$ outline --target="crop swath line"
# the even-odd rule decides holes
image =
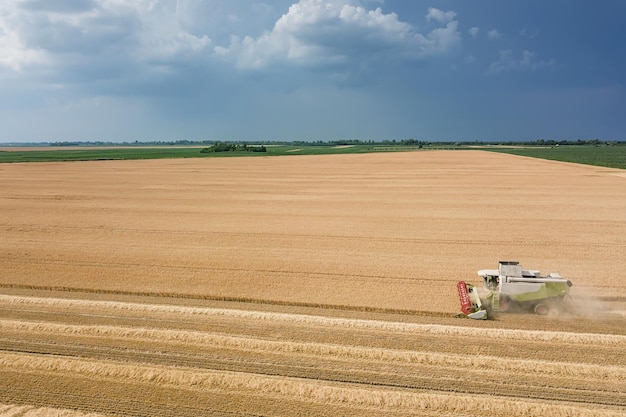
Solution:
[[[313,303],[253,298],[205,295],[162,292],[143,292],[116,290],[111,290],[56,286],[48,286],[17,284],[0,284],[0,288],[49,291],[74,293],[97,294],[101,294],[158,298],[167,298],[211,301],[232,302],[252,304],[323,309],[349,311],[380,313],[434,317],[449,317],[449,313],[444,313],[419,310],[383,308],[366,306],[356,306],[332,304],[320,303]]]
[[[207,353],[191,354],[167,353],[103,347],[90,348],[70,345],[59,346],[5,341],[5,350],[24,351],[49,355],[74,356],[130,362],[147,362],[160,365],[192,367],[198,369],[233,371],[258,374],[385,387],[478,394],[487,388],[492,395],[549,400],[555,400],[617,406],[626,406],[626,401],[617,401],[616,391],[591,389],[586,385],[602,386],[602,380],[626,381],[626,370],[622,367],[609,367],[558,362],[493,358],[482,356],[429,353],[313,343],[276,342],[259,339],[217,335],[203,332],[143,329],[106,326],[86,326],[51,324],[3,320],[0,329],[5,332],[16,331],[42,335],[65,334],[66,338],[91,337],[141,342],[149,345],[156,340],[188,347],[195,345],[204,349],[227,349],[233,351],[267,353],[306,358],[317,357],[321,363],[313,368],[291,365],[276,366],[275,362],[265,363],[254,360],[234,360],[227,358],[216,358]],[[394,382],[387,379],[386,373],[365,364],[404,364],[397,373],[407,372],[410,376],[398,376]],[[470,371],[475,379],[484,380],[479,387],[466,386],[462,378],[468,371],[460,364],[474,363]],[[489,381],[489,376],[495,374],[507,375],[509,373],[525,376],[515,383]],[[355,364],[361,370],[357,372],[338,368],[329,368],[327,364],[331,359]],[[448,369],[459,376],[439,377],[432,375],[430,369]],[[539,378],[545,380],[539,389],[531,383],[523,385],[525,379],[533,380]],[[559,387],[559,379],[571,378],[570,387]],[[585,386],[572,386],[574,378],[585,382]]]
[[[0,330],[52,335],[61,334],[69,336],[108,337],[120,339],[142,340],[148,342],[153,340],[220,348],[248,350],[276,353],[344,358],[361,360],[430,365],[440,367],[457,368],[459,363],[471,362],[477,355],[429,353],[383,348],[348,346],[324,343],[275,341],[258,338],[225,335],[199,331],[145,328],[118,326],[61,324],[0,319]],[[563,361],[555,362],[519,359],[497,360],[500,358],[481,355],[482,363],[474,363],[475,370],[494,369],[501,371],[515,371],[522,368],[528,374],[535,373],[539,375],[584,376],[588,378],[607,378],[626,382],[626,367],[570,363],[563,367]],[[599,339],[598,346],[603,341]]]
[[[535,330],[483,328],[456,326],[435,324],[423,324],[357,319],[336,318],[310,315],[228,309],[224,308],[194,307],[171,305],[149,304],[113,301],[100,301],[52,298],[29,297],[0,295],[0,302],[18,305],[34,305],[52,307],[57,306],[67,308],[92,308],[97,311],[104,309],[109,309],[113,311],[131,311],[149,313],[167,313],[178,314],[182,316],[228,317],[249,320],[292,323],[299,323],[305,325],[316,325],[337,328],[382,330],[394,332],[417,334],[421,333],[426,334],[469,337],[473,339],[486,340],[493,338],[516,340],[571,343],[585,345],[626,345],[626,335],[583,333]]]
[[[0,295],[1,307],[25,312],[26,320],[0,318],[0,372],[14,371],[23,378],[61,379],[72,378],[83,383],[111,385],[123,380],[143,389],[185,390],[203,395],[226,393],[266,402],[298,401],[312,406],[344,407],[358,414],[415,413],[427,416],[434,409],[440,414],[473,416],[489,410],[488,415],[618,416],[626,406],[626,399],[621,394],[626,388],[626,368],[621,364],[606,366],[590,361],[584,364],[573,358],[555,356],[553,360],[524,357],[512,358],[498,352],[493,356],[477,353],[444,352],[406,345],[402,350],[393,345],[370,345],[368,341],[353,336],[369,334],[384,338],[425,338],[436,336],[463,347],[469,341],[496,339],[505,346],[508,339],[526,347],[539,346],[540,342],[557,343],[580,352],[606,347],[606,353],[626,344],[626,336],[618,335],[489,328],[367,320],[284,313],[146,303]],[[287,336],[277,338],[262,334],[254,336],[247,333],[247,327],[264,328],[277,325],[279,329],[301,328],[352,335],[336,340],[319,341],[314,337],[304,340]],[[203,330],[174,329],[157,321],[159,317],[169,320],[228,324],[236,327],[231,334]],[[147,318],[144,324],[120,325],[126,316]],[[97,319],[92,319],[90,312],[97,313]],[[47,313],[58,313],[49,319]],[[82,318],[75,324],[67,323]]]
[[[340,383],[299,378],[278,377],[236,372],[206,371],[150,365],[117,363],[113,361],[86,360],[63,357],[46,357],[42,358],[37,355],[5,354],[4,361],[9,362],[14,369],[31,372],[44,372],[49,375],[72,375],[95,380],[115,382],[120,380],[153,384],[158,383],[161,388],[183,388],[191,390],[226,392],[251,395],[262,393],[265,398],[284,399],[288,398],[311,402],[321,402],[331,405],[349,405],[355,408],[417,412],[430,410],[467,415],[487,405],[493,411],[502,414],[507,410],[514,415],[538,415],[531,411],[540,406],[546,415],[555,415],[555,411],[569,410],[577,415],[594,416],[617,416],[621,413],[607,409],[596,410],[591,408],[599,404],[577,404],[570,402],[548,403],[525,399],[511,399],[504,401],[500,398],[477,394],[472,395],[453,393],[431,392],[417,392],[362,384]]]
[[[481,362],[475,361],[477,355],[431,353],[383,348],[337,345],[325,343],[275,341],[251,337],[232,336],[198,331],[128,327],[120,326],[58,324],[13,320],[0,320],[0,329],[8,332],[13,331],[49,335],[63,334],[68,337],[81,336],[134,340],[149,342],[153,340],[205,347],[264,352],[319,357],[335,357],[339,359],[362,360],[375,362],[426,365],[454,369],[458,368],[459,364],[473,362],[473,370],[479,371],[516,372],[521,369],[527,374],[608,379],[616,381],[626,382],[626,368],[617,366],[602,366],[590,364],[567,363],[565,367],[563,361],[553,362],[510,358],[502,362],[499,357],[480,356]]]
[[[485,374],[476,378],[484,378],[479,387],[468,385],[461,379],[467,370],[459,368],[458,364],[469,362],[469,357],[456,360],[452,354],[450,362],[457,363],[456,367],[444,366],[459,373],[458,377],[430,375],[428,368],[434,365],[439,371],[443,366],[428,364],[424,370],[420,365],[417,369],[400,368],[398,372],[406,372],[411,375],[400,376],[375,370],[361,369],[357,372],[322,363],[311,369],[310,367],[252,360],[221,358],[209,353],[189,354],[113,348],[109,346],[59,345],[51,343],[24,342],[4,340],[2,350],[6,352],[37,354],[49,356],[112,360],[122,363],[135,363],[139,362],[153,365],[183,367],[216,371],[240,372],[268,376],[277,376],[329,382],[336,382],[388,388],[398,388],[425,391],[438,391],[454,393],[480,394],[486,391],[504,397],[529,398],[540,400],[555,400],[609,406],[626,406],[626,401],[616,401],[621,391],[594,390],[583,387],[561,387],[544,381],[543,386],[539,388],[528,385],[523,385],[523,381],[512,383],[505,381],[489,381],[488,377],[494,373],[490,370],[481,371]],[[359,368],[364,367],[368,362],[359,363]],[[388,381],[386,377],[394,377]]]
[[[250,413],[242,411],[232,411],[195,407],[188,405],[157,404],[146,401],[139,401],[127,395],[107,399],[97,395],[83,395],[75,393],[70,393],[53,386],[47,385],[46,391],[42,392],[41,388],[36,382],[32,388],[10,386],[5,392],[0,391],[0,401],[7,403],[11,402],[18,406],[24,406],[26,410],[35,408],[32,414],[25,413],[25,417],[33,416],[33,417],[50,415],[68,417],[103,417],[112,415],[134,417],[182,417],[186,416],[193,417],[205,415],[209,412],[212,417],[231,417],[235,416],[254,417],[261,417],[261,414]],[[8,415],[22,416],[22,413]],[[66,377],[61,377],[60,381],[64,381]],[[18,378],[24,378],[21,374]],[[192,404],[193,400],[187,403]],[[2,411],[0,406],[0,416]]]
[[[75,417],[107,417],[103,414],[98,414],[91,412],[84,412],[71,409],[62,409],[42,406],[42,407],[33,406],[29,404],[0,404],[0,415],[5,416],[15,416],[30,417],[54,415],[54,416]]]

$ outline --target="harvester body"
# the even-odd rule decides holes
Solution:
[[[517,261],[500,261],[497,270],[479,270],[477,274],[483,278],[483,284],[482,288],[460,280],[457,285],[462,313],[470,318],[487,318],[488,313],[516,310],[520,311],[527,310],[543,315],[561,303],[562,299],[567,295],[572,284],[569,280],[563,278],[557,273],[551,273],[546,276],[541,276],[539,271],[522,269]]]

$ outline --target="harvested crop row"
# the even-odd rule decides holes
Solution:
[[[78,300],[0,295],[0,303],[24,305],[34,305],[64,308],[85,308],[101,311],[106,310],[122,312],[164,313],[185,316],[227,316],[239,319],[274,322],[278,321],[330,327],[382,330],[418,334],[448,335],[457,337],[461,336],[478,339],[493,338],[515,340],[519,341],[524,340],[592,345],[626,345],[626,336],[621,335],[524,330],[512,329],[487,329],[457,326],[437,325],[337,318],[279,313],[225,309],[177,306],[107,301]]]
[[[104,417],[104,414],[92,413],[84,413],[79,411],[46,407],[41,407],[6,404],[0,404],[0,415],[10,417],[86,417]]]
[[[118,380],[130,380],[140,383],[156,384],[160,386],[203,391],[212,390],[245,393],[278,399],[291,398],[327,404],[339,404],[357,409],[387,410],[397,412],[418,412],[429,414],[435,409],[438,416],[447,413],[459,415],[480,416],[487,414],[495,416],[521,416],[536,415],[596,417],[624,416],[623,411],[599,409],[582,404],[553,404],[543,401],[521,400],[505,400],[488,396],[433,393],[420,393],[378,388],[365,388],[348,384],[327,383],[296,378],[280,378],[256,375],[247,373],[204,371],[189,369],[66,358],[52,358],[24,354],[2,353],[0,357],[0,365],[24,372],[36,372],[44,374],[79,374],[88,379],[109,380],[113,383]]]
[[[44,355],[74,357],[105,362],[187,368],[202,371],[233,372],[340,383],[372,385],[385,388],[478,395],[486,394],[511,400],[524,398],[567,405],[573,402],[609,408],[626,406],[621,394],[626,388],[623,363],[619,359],[623,352],[623,344],[594,345],[507,339],[492,338],[487,345],[463,333],[457,336],[424,332],[387,330],[382,326],[326,326],[315,320],[304,321],[290,320],[295,317],[329,320],[355,320],[351,319],[245,310],[237,314],[223,314],[239,310],[179,305],[153,304],[151,297],[142,298],[149,303],[127,302],[119,309],[102,307],[111,301],[70,300],[55,298],[11,296],[18,300],[42,301],[40,304],[0,302],[0,312],[8,317],[0,320],[0,349],[10,352],[29,352]],[[49,403],[32,402],[27,394],[16,397],[34,404],[49,404],[62,408],[66,406],[63,398],[51,397]],[[369,320],[357,320],[365,323],[414,324]],[[31,378],[22,373],[18,380]],[[340,313],[320,310],[320,314]],[[67,302],[77,301],[69,308]],[[478,385],[468,381],[482,381]]]
[[[366,347],[360,347],[314,343],[303,343],[263,340],[247,337],[226,336],[201,332],[174,330],[143,329],[108,326],[86,326],[28,322],[8,320],[0,320],[0,332],[16,332],[35,333],[44,336],[57,335],[91,337],[105,337],[121,339],[128,341],[137,340],[145,342],[155,341],[181,343],[187,345],[196,345],[206,349],[231,349],[278,353],[285,355],[307,355],[326,358],[348,359],[354,361],[369,361],[392,362],[433,366],[440,368],[458,369],[459,365],[472,364],[469,373],[480,372],[534,374],[538,377],[549,375],[553,377],[571,377],[602,381],[622,382],[626,381],[626,366],[605,366],[585,364],[513,359],[502,360],[498,357],[442,354]]]

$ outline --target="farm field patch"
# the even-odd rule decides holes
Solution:
[[[622,260],[626,247],[626,180],[622,170],[563,163],[481,151],[434,151],[346,155],[0,164],[0,375],[11,383],[0,388],[0,414],[65,412],[69,415],[284,415],[298,412],[302,415],[561,415],[602,416],[625,415],[626,368],[621,359],[626,353],[626,281]],[[567,310],[558,316],[503,315],[496,321],[480,322],[451,318],[458,310],[455,283],[461,279],[478,283],[477,269],[496,268],[498,260],[518,260],[526,267],[560,273],[575,283]]]

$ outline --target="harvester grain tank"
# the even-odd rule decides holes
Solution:
[[[551,309],[558,308],[572,285],[571,281],[563,278],[557,273],[551,273],[546,276],[541,276],[538,270],[524,270],[518,261],[500,261],[497,270],[479,270],[477,274],[483,278],[482,288],[460,280],[457,284],[457,288],[461,305],[461,312],[468,317],[476,319],[487,319],[491,312],[522,311],[528,311],[543,315],[547,314]]]

